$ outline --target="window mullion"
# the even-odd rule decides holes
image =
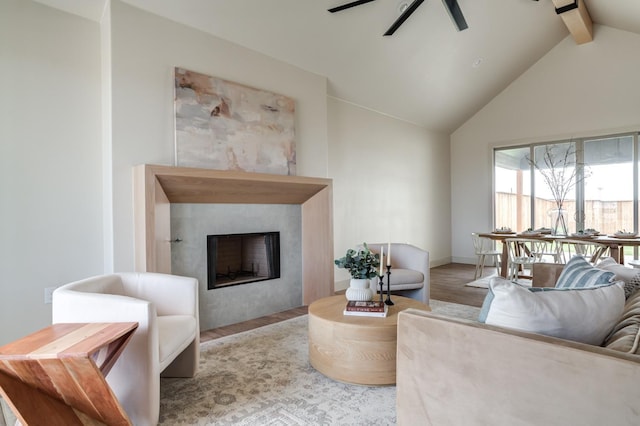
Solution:
[[[530,208],[530,227],[539,228],[541,226],[536,226],[537,222],[537,219],[535,215],[535,204],[536,196],[535,185],[535,181],[534,176],[535,170],[533,162],[530,162],[529,166],[531,179],[530,180],[530,192],[531,194],[529,206]],[[531,144],[530,149],[529,158],[535,160],[535,146]]]
[[[575,192],[576,200],[575,204],[576,208],[575,216],[576,226],[577,227],[576,231],[585,229],[585,172],[584,139],[579,139],[575,141],[576,159],[576,179]]]
[[[639,137],[639,133],[635,133],[633,136],[634,139],[633,144],[633,179],[634,183],[633,188],[633,215],[634,231],[638,232],[640,229],[638,221],[639,221],[638,201],[638,187],[639,175],[638,166],[639,156],[638,149]],[[637,258],[637,252],[638,248],[636,246],[634,249],[634,258]]]

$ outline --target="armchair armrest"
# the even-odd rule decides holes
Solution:
[[[53,291],[52,310],[52,323],[105,322],[135,322],[139,324],[137,329],[125,350],[141,354],[147,359],[158,359],[158,338],[157,318],[155,308],[150,302],[120,295],[84,292],[68,289],[63,286]]]
[[[154,304],[158,315],[162,316],[167,315],[192,315],[198,317],[198,281],[194,278],[158,273],[119,273],[125,290],[126,295],[150,301]]]
[[[146,301],[127,296],[110,294],[85,292],[67,288],[63,286],[53,291],[52,310],[52,323],[101,322],[139,322],[139,329],[148,330],[156,318],[155,308],[152,304]]]

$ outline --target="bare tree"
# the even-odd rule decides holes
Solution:
[[[579,166],[584,167],[584,164],[578,164],[576,160],[576,147],[574,141],[567,144],[554,144],[544,145],[544,151],[542,156],[533,160],[528,156],[526,156],[527,161],[540,173],[551,192],[557,207],[558,212],[553,229],[557,233],[562,233],[565,235],[568,233],[567,224],[562,212],[565,201],[569,193],[580,180],[578,172]]]

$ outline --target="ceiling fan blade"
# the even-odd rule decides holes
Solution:
[[[442,0],[447,9],[454,23],[459,31],[466,30],[468,26],[461,10],[457,1],[458,0]]]
[[[350,2],[345,4],[328,9],[329,12],[333,13],[357,6],[371,2],[376,0],[358,0],[356,1]]]
[[[394,33],[409,17],[423,2],[425,0],[414,0],[407,8],[397,19],[392,25],[384,34],[384,36],[390,36],[394,34]]]

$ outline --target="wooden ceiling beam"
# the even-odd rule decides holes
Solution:
[[[593,40],[593,24],[585,3],[584,0],[552,0],[556,8],[556,12],[560,15],[573,37],[577,44],[584,44]]]

